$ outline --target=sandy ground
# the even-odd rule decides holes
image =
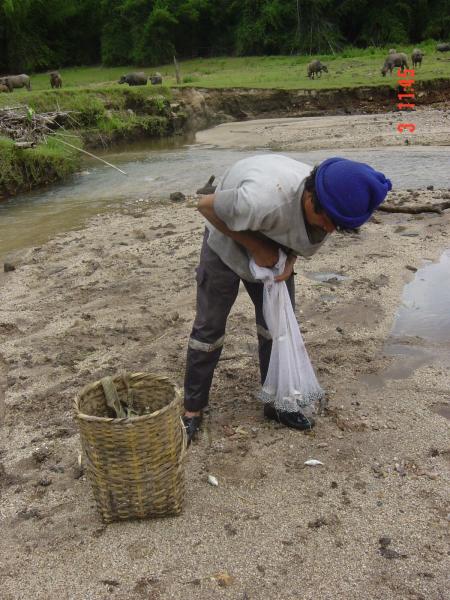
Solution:
[[[427,107],[407,113],[391,112],[371,115],[308,117],[297,119],[283,118],[227,123],[197,133],[196,137],[198,142],[212,144],[224,148],[270,148],[274,150],[308,150],[334,147],[345,148],[365,148],[379,146],[397,146],[402,143],[418,145],[448,145],[450,138],[450,110],[445,106],[431,109]],[[404,132],[400,134],[397,130],[398,123],[412,123],[417,127],[413,133]]]
[[[436,412],[449,398],[448,363],[437,359],[412,366],[400,362],[401,379],[391,376],[396,360],[382,353],[404,286],[426,259],[436,260],[449,245],[449,212],[414,216],[380,213],[356,235],[334,235],[315,258],[297,261],[297,314],[313,364],[329,398],[328,408],[310,436],[262,420],[262,408],[254,396],[258,386],[255,328],[251,303],[243,290],[229,319],[225,349],[214,380],[209,414],[201,437],[187,454],[185,511],[180,517],[103,526],[97,514],[89,484],[77,463],[79,439],[72,411],[73,398],[83,385],[120,370],[162,372],[182,386],[186,346],[194,313],[194,274],[204,226],[193,202],[177,204],[146,200],[125,205],[120,212],[96,217],[82,230],[61,235],[44,245],[23,251],[10,258],[17,270],[0,275],[0,595],[3,600],[199,599],[280,600],[443,600],[448,597],[448,499],[449,467],[448,420]],[[448,190],[391,193],[390,203],[440,202]],[[346,281],[321,284],[305,276],[313,271],[346,274]],[[380,537],[392,538],[387,552],[380,552]],[[304,460],[318,458],[324,466],[305,467]],[[208,473],[218,478],[218,488],[207,484]]]

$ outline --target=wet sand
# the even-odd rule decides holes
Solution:
[[[221,148],[267,148],[286,151],[337,148],[369,148],[379,146],[415,145],[419,146],[438,145],[448,146],[450,138],[450,112],[446,106],[439,108],[421,108],[411,112],[390,112],[370,115],[307,117],[299,119],[289,118],[263,119],[258,120],[227,123],[197,133],[196,138],[198,142],[217,146]],[[396,126],[401,123],[413,123],[416,128],[412,134],[406,131],[399,133]]]
[[[79,438],[73,418],[73,398],[83,385],[120,370],[165,373],[182,387],[186,346],[194,314],[195,289],[194,274],[204,226],[192,200],[182,204],[146,201],[127,203],[117,212],[92,218],[82,230],[62,234],[45,244],[9,256],[17,270],[1,275],[0,336],[0,446],[0,590],[4,600],[152,599],[347,600],[443,600],[448,592],[448,503],[449,469],[448,419],[441,414],[449,399],[448,355],[415,363],[398,379],[388,376],[397,360],[383,352],[404,287],[425,259],[436,261],[449,244],[450,213],[409,215],[379,213],[356,235],[334,235],[312,260],[299,259],[296,270],[297,314],[315,370],[329,397],[328,407],[310,436],[262,420],[262,409],[255,396],[258,386],[256,334],[251,302],[242,290],[229,320],[224,351],[214,380],[209,414],[201,437],[188,453],[185,511],[181,517],[103,526],[97,514],[88,483],[78,467]],[[410,205],[442,202],[448,190],[391,193],[389,202]],[[322,284],[306,276],[312,272],[337,273],[347,276],[347,280]],[[313,457],[325,463],[321,467],[305,467],[304,461]],[[390,537],[389,553],[380,548],[380,537]],[[218,478],[218,488],[207,484],[208,473]],[[403,340],[420,348],[421,340]]]

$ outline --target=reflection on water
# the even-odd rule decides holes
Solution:
[[[442,364],[446,370],[450,364],[450,249],[441,256],[440,262],[428,264],[417,271],[414,280],[405,286],[400,307],[396,315],[391,333],[384,347],[384,353],[394,359],[382,374],[364,376],[361,380],[370,386],[380,387],[388,379],[407,379],[416,369],[426,365]]]
[[[426,265],[418,270],[413,281],[405,286],[402,298],[402,303],[397,314],[391,334],[392,337],[409,336],[417,336],[426,340],[441,342],[450,341],[450,250],[443,253],[439,263]]]
[[[195,144],[193,138],[174,138],[123,146],[101,154],[104,158],[127,172],[127,177],[95,160],[85,161],[83,170],[64,183],[17,197],[0,203],[0,258],[12,250],[43,243],[55,234],[81,226],[86,218],[119,206],[127,200],[131,201],[168,198],[171,192],[180,191],[190,195],[213,174],[218,178],[232,164],[241,158],[259,153],[269,153],[267,150],[240,151]],[[340,155],[364,161],[385,172],[397,187],[412,188],[432,184],[436,187],[448,186],[448,164],[450,160],[450,149],[439,147],[439,161],[434,147],[417,149],[388,147],[380,149],[340,151]],[[284,152],[294,158],[311,164],[315,164],[335,153],[335,150],[307,152]]]

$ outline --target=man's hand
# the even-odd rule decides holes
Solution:
[[[258,266],[263,267],[272,268],[277,262],[279,258],[279,253],[278,246],[274,243],[264,240],[258,240],[254,245],[254,246],[251,250],[251,254],[255,262]]]
[[[277,282],[286,281],[292,275],[294,268],[295,263],[297,259],[297,256],[290,254],[287,257],[284,270],[282,274],[273,279]]]

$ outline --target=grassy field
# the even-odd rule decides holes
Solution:
[[[48,73],[31,74],[32,92],[22,89],[0,94],[0,109],[26,103],[37,112],[72,111],[65,125],[65,129],[73,129],[87,145],[112,143],[121,139],[133,140],[142,137],[162,137],[174,132],[170,114],[171,87],[176,87],[174,64],[168,64],[153,68],[131,67],[82,67],[61,70],[63,89],[51,91]],[[385,85],[397,85],[397,75],[383,77],[380,71],[389,49],[369,48],[364,50],[349,48],[337,55],[248,57],[199,59],[180,62],[182,86],[211,88],[322,89]],[[34,150],[16,151],[9,141],[0,139],[0,164],[3,174],[0,178],[0,194],[33,187],[63,177],[74,169],[76,164],[73,153],[55,140],[49,145],[42,144]],[[420,45],[425,54],[423,66],[416,69],[416,81],[450,77],[450,55],[435,52],[435,42]],[[143,70],[149,75],[159,70],[163,77],[163,85],[131,87],[117,84],[120,76],[132,70]],[[306,74],[307,63],[317,57],[330,69],[320,79],[310,80]],[[396,47],[410,58],[412,47]]]
[[[382,77],[380,70],[389,49],[369,48],[365,50],[350,48],[336,55],[298,56],[276,56],[198,59],[180,62],[182,85],[189,86],[215,88],[244,87],[248,88],[317,89],[363,86],[374,86],[382,84],[396,85],[396,76]],[[166,93],[168,88],[176,85],[174,64],[169,64],[156,67],[85,67],[65,69],[61,70],[64,90],[68,88],[93,87],[97,89],[108,88],[109,93],[113,88],[122,89],[128,86],[119,86],[117,82],[121,75],[133,70],[142,70],[149,75],[158,70],[163,76],[164,86],[148,86],[149,93]],[[426,80],[450,76],[450,53],[436,53],[434,42],[419,46],[425,53],[422,66],[416,70],[416,80]],[[320,79],[310,80],[305,73],[307,65],[313,58],[318,58],[328,66],[329,74],[324,73]],[[45,73],[32,75],[33,90],[49,90],[49,76]],[[403,46],[396,49],[407,54],[409,61],[413,46]],[[13,93],[14,98],[26,94],[26,90],[18,90]],[[7,94],[0,95],[0,106],[4,105]]]

